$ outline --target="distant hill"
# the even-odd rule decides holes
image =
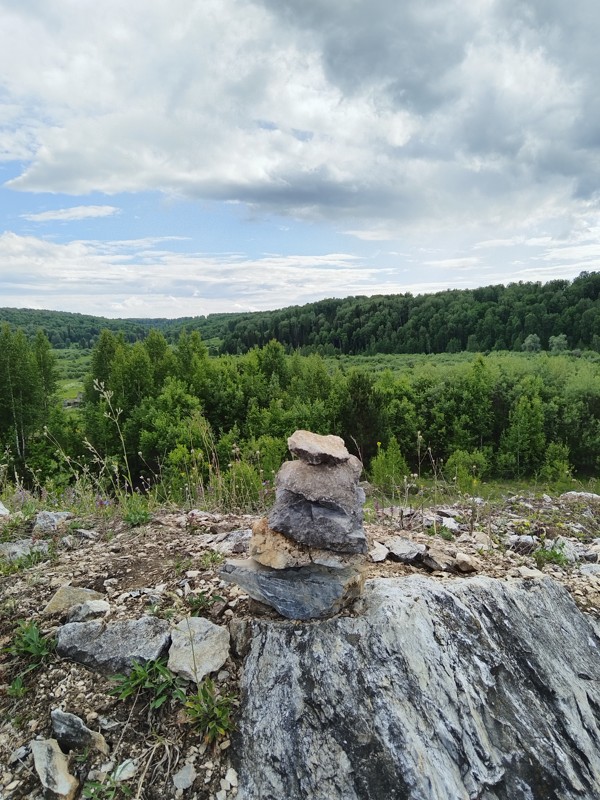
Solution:
[[[109,319],[73,313],[4,308],[0,309],[0,321],[23,328],[29,336],[43,328],[54,347],[61,348],[72,346],[92,347],[102,327],[122,333],[128,342],[143,339],[151,328],[159,329],[169,341],[174,341],[182,330],[198,330],[204,339],[224,353],[242,353],[276,338],[289,349],[328,354],[423,353],[500,350],[520,350],[529,335],[537,336],[542,349],[549,349],[551,337],[566,335],[566,347],[600,350],[600,272],[585,272],[573,280],[555,280],[544,284],[527,282],[488,286],[470,290],[450,290],[424,295],[400,294],[325,300],[268,312],[225,313],[175,319]]]

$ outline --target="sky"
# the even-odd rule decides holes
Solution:
[[[0,306],[55,309],[113,317],[172,317],[279,308],[329,297],[434,291],[502,283],[572,278],[600,263],[600,4],[591,0],[227,0],[0,0]]]

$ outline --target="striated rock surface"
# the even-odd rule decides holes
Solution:
[[[242,685],[243,697],[235,755],[240,781],[239,800],[470,800],[587,800],[600,796],[600,637],[588,617],[579,611],[564,588],[550,579],[500,581],[482,576],[445,583],[414,575],[405,579],[369,580],[362,603],[364,614],[303,625],[253,621],[251,648],[245,662]]]
[[[286,618],[302,620],[325,617],[337,612],[360,594],[363,582],[362,571],[353,568],[333,569],[314,564],[303,568],[272,570],[251,559],[247,560],[231,560],[221,567],[219,575],[225,580],[236,584],[241,587],[255,600],[270,605]]]
[[[339,436],[329,435],[320,435],[304,430],[297,430],[287,440],[290,451],[308,464],[340,464],[348,461],[350,455],[343,440]]]
[[[157,659],[166,653],[170,643],[170,625],[168,621],[153,617],[145,616],[135,620],[128,620],[107,625],[100,621],[76,623],[68,623],[58,629],[57,653],[61,656],[86,665],[106,674],[128,672],[135,661],[142,663]]]

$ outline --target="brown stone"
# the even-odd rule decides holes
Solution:
[[[352,513],[358,504],[362,506],[364,499],[363,490],[357,485],[362,469],[362,463],[354,456],[350,456],[346,462],[339,464],[325,464],[313,465],[300,461],[289,461],[283,463],[277,475],[275,484],[277,489],[284,489],[302,497],[311,502],[334,504],[346,513]]]
[[[249,554],[257,561],[265,566],[277,569],[304,567],[314,563],[331,568],[339,569],[357,566],[363,562],[363,556],[343,554],[326,550],[313,548],[295,542],[284,535],[271,529],[266,518],[261,518],[253,526],[249,549]]]
[[[337,436],[331,435],[324,436],[303,430],[298,430],[288,438],[288,446],[291,452],[307,463],[313,465],[326,463],[339,464],[348,461],[350,455],[345,446],[343,439]]]
[[[105,599],[105,596],[93,590],[81,587],[73,587],[68,585],[64,585],[59,588],[41,612],[45,615],[64,614],[74,606],[79,605],[91,600],[98,600]]]

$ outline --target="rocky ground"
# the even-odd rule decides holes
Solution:
[[[132,528],[114,519],[42,515],[35,524],[9,514],[0,518],[0,799],[44,798],[40,775],[39,742],[57,737],[50,713],[58,710],[77,716],[85,728],[102,735],[72,749],[64,766],[75,780],[62,795],[104,798],[177,798],[227,800],[237,795],[237,777],[230,757],[236,745],[235,732],[209,744],[176,699],[170,698],[157,709],[151,708],[152,695],[143,690],[122,701],[112,693],[116,683],[107,672],[52,652],[36,669],[25,672],[31,661],[13,651],[18,621],[33,621],[49,642],[55,641],[71,610],[45,608],[62,586],[93,589],[106,604],[99,607],[104,625],[152,617],[165,623],[161,630],[170,628],[191,615],[203,617],[231,633],[231,646],[225,662],[211,672],[218,696],[236,696],[243,658],[245,623],[251,618],[280,619],[277,614],[218,577],[219,564],[228,556],[244,557],[255,517],[213,514],[193,510],[188,513],[157,512],[146,526]],[[481,573],[504,580],[523,578],[533,581],[546,574],[564,585],[582,611],[595,616],[600,613],[600,496],[570,492],[558,498],[513,497],[494,506],[477,499],[461,504],[437,508],[394,507],[368,512],[366,527],[370,548],[366,577],[396,577],[415,573],[428,574],[443,582]],[[35,548],[41,552],[35,558],[22,555]],[[10,564],[21,566],[10,574]],[[351,606],[343,614],[357,613]]]

